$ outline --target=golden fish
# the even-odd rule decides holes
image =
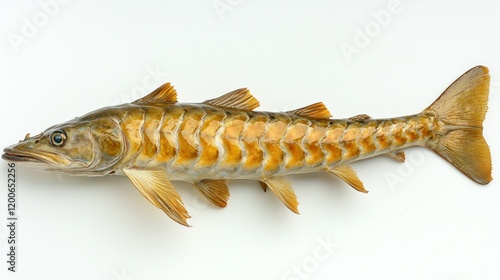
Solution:
[[[335,175],[358,191],[367,192],[349,163],[385,154],[404,162],[403,149],[413,146],[424,146],[433,150],[477,183],[486,184],[491,181],[491,161],[489,148],[482,135],[482,124],[486,113],[490,78],[487,67],[477,66],[468,71],[451,84],[435,102],[419,114],[387,119],[372,119],[365,114],[346,119],[331,119],[329,112],[321,102],[288,112],[266,112],[252,111],[260,105],[247,89],[238,89],[220,97],[196,104],[177,103],[177,93],[168,82],[148,95],[129,104],[103,108],[50,128],[38,135],[32,137],[28,134],[24,140],[5,149],[2,158],[9,161],[28,163],[41,170],[87,176],[126,175],[144,197],[178,223],[188,226],[186,219],[190,217],[170,180],[180,180],[192,182],[210,202],[219,207],[225,207],[230,194],[225,181],[229,179],[250,179],[259,181],[264,190],[268,188],[293,212],[298,213],[296,195],[284,175],[324,171]]]

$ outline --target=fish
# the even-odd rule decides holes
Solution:
[[[297,198],[286,175],[319,172],[327,172],[339,178],[359,192],[368,192],[350,164],[354,162],[385,154],[401,162],[405,160],[404,149],[414,146],[426,147],[439,155],[475,182],[486,186],[491,180],[491,157],[489,148],[483,136],[483,123],[487,109],[490,79],[488,67],[476,66],[459,77],[429,106],[417,114],[385,119],[374,119],[365,114],[343,119],[333,119],[325,105],[320,102],[285,112],[267,112],[255,110],[260,104],[245,87],[200,103],[181,103],[177,101],[177,92],[169,82],[149,94],[130,103],[102,108],[49,128],[35,136],[26,135],[25,139],[4,149],[2,157],[6,161],[23,163],[41,171],[86,176],[122,175],[127,177],[139,192],[151,203],[180,225],[191,226],[186,222],[190,216],[171,181],[190,181],[209,202],[218,207],[226,207],[230,194],[226,182],[235,179],[248,179],[258,181],[265,192],[268,188],[292,212],[299,214]]]

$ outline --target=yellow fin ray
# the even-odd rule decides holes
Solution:
[[[251,95],[249,90],[245,88],[241,88],[230,92],[221,96],[217,98],[204,101],[203,103],[209,105],[230,108],[246,110],[252,110],[256,108],[260,105],[258,100]]]
[[[348,184],[356,190],[360,192],[366,193],[369,192],[365,189],[363,184],[359,178],[356,173],[351,167],[347,165],[342,165],[344,166],[327,167],[326,170],[339,178]]]
[[[147,104],[168,103],[176,103],[177,101],[177,93],[173,86],[169,83],[165,83],[149,94],[133,102],[133,103],[138,104]]]
[[[229,198],[230,194],[227,186],[224,180],[211,180],[205,179],[198,182],[193,183],[197,188],[205,197],[210,202],[214,205],[220,207],[225,207]]]
[[[304,117],[306,117],[314,119],[327,119],[331,117],[331,114],[325,105],[321,102],[319,102],[300,108],[294,110],[288,111],[285,113],[293,114]]]
[[[403,151],[399,151],[397,152],[393,152],[385,154],[383,154],[399,162],[404,163],[406,158],[405,153]]]
[[[283,177],[279,176],[277,177],[273,177],[265,179],[260,181],[262,187],[267,186],[278,198],[284,205],[294,213],[299,214],[298,209],[298,203],[296,195],[293,190],[289,181]]]
[[[264,192],[267,192],[267,184],[262,182],[263,181],[259,181],[259,183]]]
[[[464,174],[479,184],[487,184],[492,180],[491,171],[491,157],[489,148],[482,134],[482,124],[486,115],[489,90],[490,78],[488,69],[483,66],[476,66],[465,73],[449,86],[437,100],[422,113],[425,114],[435,114],[443,124],[442,129],[438,133],[435,141],[429,141],[426,145],[442,157],[451,163]]]
[[[137,189],[147,200],[167,214],[171,218],[178,223],[185,226],[189,226],[185,219],[190,218],[190,216],[184,206],[180,196],[168,179],[164,171],[160,170],[125,169],[123,171]]]

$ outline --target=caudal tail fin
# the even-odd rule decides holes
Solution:
[[[438,132],[436,141],[430,141],[427,146],[432,149],[442,157],[451,163],[468,177],[480,184],[487,184],[492,180],[491,173],[491,158],[489,148],[482,134],[483,130],[482,124],[486,115],[490,78],[487,67],[482,66],[476,66],[465,73],[449,86],[435,102],[424,111],[425,113],[430,111],[436,114],[442,124],[441,131]]]

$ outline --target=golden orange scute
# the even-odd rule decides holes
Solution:
[[[178,147],[177,152],[177,156],[175,160],[175,164],[186,168],[190,166],[194,161],[198,157],[199,147],[195,138],[195,132],[201,124],[201,120],[205,112],[199,108],[193,107],[187,107],[182,122],[179,127],[177,134]]]
[[[180,125],[180,121],[185,111],[181,107],[175,106],[168,106],[165,110],[163,122],[162,126],[160,130],[160,145],[159,150],[157,154],[156,161],[161,164],[169,162],[176,156],[177,152],[177,143],[175,135],[174,135]]]
[[[219,151],[216,144],[215,139],[217,132],[222,126],[221,122],[225,115],[221,113],[216,114],[211,114],[206,116],[200,129],[200,156],[198,161],[195,167],[204,168],[212,166],[217,162],[219,155]]]
[[[324,122],[316,121],[310,126],[307,134],[304,138],[304,147],[307,152],[306,161],[307,165],[316,166],[324,162],[325,155],[321,146],[321,141],[326,135],[327,128],[328,123]]]
[[[328,166],[334,163],[338,162],[342,159],[343,149],[340,143],[340,139],[344,133],[345,127],[337,124],[338,125],[331,125],[328,130],[325,137],[322,142],[322,147],[327,153],[325,161]]]
[[[416,119],[411,119],[409,120],[408,120],[407,124],[403,130],[409,142],[413,142],[417,140],[419,137],[417,126],[419,125]]]
[[[237,168],[242,158],[242,150],[241,146],[239,142],[240,135],[243,130],[247,118],[246,114],[241,113],[235,114],[232,112],[227,112],[226,114],[230,113],[226,118],[223,125],[224,129],[220,136],[221,141],[224,148],[224,152],[222,155],[222,159],[220,164],[222,169],[227,169],[231,170]]]
[[[407,140],[407,138],[404,132],[404,128],[406,125],[406,123],[396,123],[398,124],[394,124],[393,128],[392,133],[394,139],[393,143],[395,147],[399,147],[405,144]]]
[[[366,155],[370,154],[376,151],[377,148],[374,141],[373,135],[375,134],[376,130],[376,123],[369,123],[368,125],[363,127],[360,136],[359,145],[361,149],[361,152]]]
[[[303,118],[294,120],[287,130],[287,131],[283,139],[283,146],[287,155],[286,158],[285,169],[293,169],[302,167],[305,163],[305,152],[302,146],[302,141],[308,130],[309,125],[309,121]]]
[[[143,121],[144,112],[138,108],[133,109],[128,111],[122,118],[120,125],[123,135],[127,142],[126,145],[127,146],[126,153],[123,155],[122,160],[129,161],[137,155],[142,149],[142,144],[143,138],[141,132]]]
[[[431,127],[430,128],[431,123],[424,117],[426,116],[418,116],[417,121],[418,122],[417,129],[418,133],[421,137],[426,138],[430,136],[433,131]]]
[[[359,156],[361,152],[360,147],[356,140],[358,139],[361,133],[361,124],[354,122],[347,127],[346,131],[340,140],[341,143],[344,147],[344,155],[343,159],[346,160],[350,160],[355,158]]]
[[[271,119],[267,126],[267,130],[263,136],[261,140],[262,145],[265,151],[264,156],[264,164],[263,168],[265,172],[271,173],[276,170],[280,168],[283,163],[284,159],[284,152],[281,146],[280,142],[284,135],[286,131],[287,127],[290,122],[290,119],[283,115],[275,114],[271,116]]]
[[[142,119],[133,119],[128,122],[124,122],[122,123],[124,127],[124,132],[128,138],[128,139],[132,144],[138,146],[136,147],[140,147],[142,144],[142,136],[139,128],[141,127],[142,123]]]
[[[158,147],[157,148],[156,140],[157,140],[155,136],[157,135],[156,130],[158,126],[159,122],[159,120],[154,120],[156,121],[151,121],[146,127],[145,132],[144,130],[145,135],[144,150],[143,148],[142,156],[147,157],[150,159],[154,157],[156,155]]]
[[[383,122],[377,129],[376,133],[375,134],[375,142],[378,148],[378,150],[388,150],[392,145],[392,138],[390,134],[391,130],[392,122]]]
[[[262,164],[264,160],[264,154],[260,144],[260,140],[266,131],[266,127],[269,119],[267,115],[263,114],[259,114],[257,115],[252,115],[247,122],[246,128],[242,133],[241,138],[242,148],[246,151],[245,155],[245,159],[243,163],[242,170],[245,172],[251,172],[259,168]]]
[[[138,156],[137,161],[142,162],[148,162],[155,158],[158,151],[158,143],[159,139],[158,130],[162,120],[163,116],[163,112],[160,108],[154,107],[145,108],[144,121],[142,125],[142,129],[143,145],[141,152]]]

